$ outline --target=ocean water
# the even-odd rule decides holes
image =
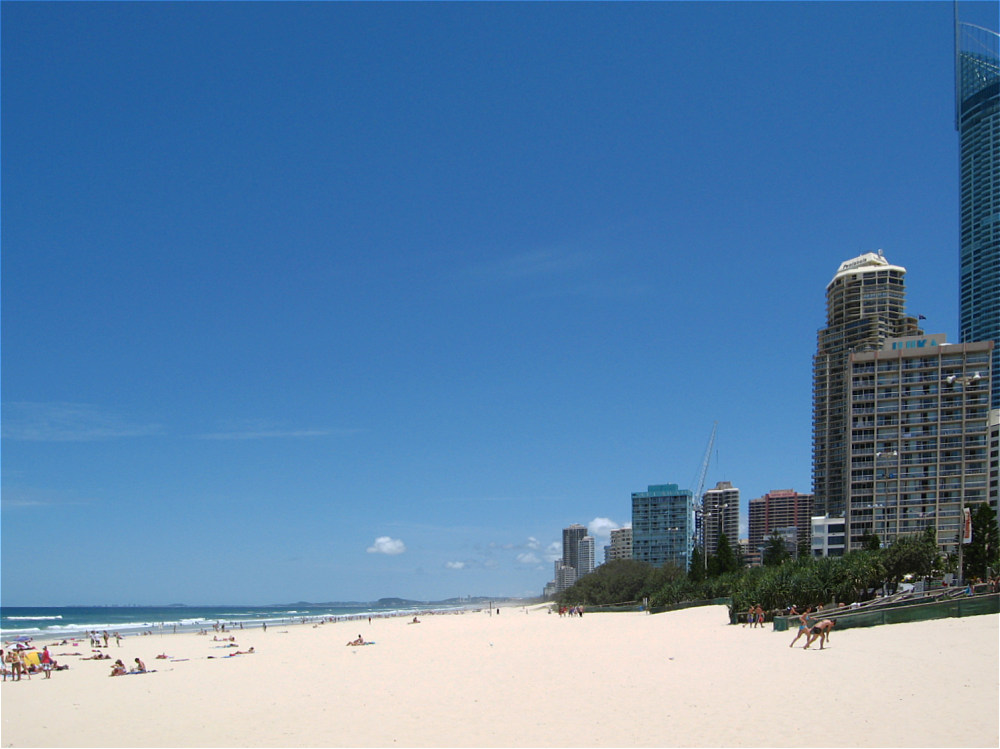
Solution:
[[[0,635],[3,641],[11,641],[18,637],[30,637],[34,639],[65,639],[84,635],[90,631],[118,633],[124,636],[144,632],[156,634],[212,629],[215,624],[225,624],[227,629],[258,628],[265,623],[269,626],[331,619],[338,620],[357,618],[396,616],[425,611],[445,611],[462,610],[461,606],[414,605],[390,609],[369,604],[347,605],[249,606],[83,607],[0,607]]]

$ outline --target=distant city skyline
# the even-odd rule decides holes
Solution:
[[[906,270],[907,310],[927,332],[959,337],[959,140],[955,131],[955,40],[952,3],[5,3],[2,26],[2,404],[2,604],[210,604],[539,595],[562,555],[561,529],[584,524],[600,559],[612,531],[631,523],[631,493],[658,484],[694,490],[712,425],[719,423],[704,486],[727,480],[740,489],[740,506],[773,490],[812,491],[812,359],[824,320],[823,290],[844,259],[879,250]],[[961,20],[996,28],[995,3],[960,2]]]

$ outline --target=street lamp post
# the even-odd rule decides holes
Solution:
[[[894,473],[892,469],[893,459],[898,458],[899,454],[896,449],[876,452],[875,479],[876,495],[873,499],[872,515],[873,525],[873,533],[880,529],[875,524],[876,514],[881,508],[882,533],[879,537],[881,547],[886,545],[888,530],[888,521],[887,517],[888,507],[888,487],[890,481],[896,481],[896,505],[895,510],[897,521],[897,532],[898,530],[898,490],[899,472],[898,465]],[[878,488],[880,462],[883,472],[881,477],[887,488],[881,492],[882,504],[878,504]]]
[[[963,550],[965,535],[965,504],[966,476],[964,450],[960,475],[959,500],[959,530],[957,538],[958,576],[958,584],[961,585],[964,581],[964,565]],[[982,378],[977,370],[972,376],[949,375],[943,379],[946,384],[953,387],[957,384],[962,385],[962,392],[961,407],[964,414],[966,403],[965,395],[968,387],[977,385]]]

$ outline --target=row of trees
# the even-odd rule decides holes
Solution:
[[[793,559],[781,543],[768,543],[761,567],[747,568],[724,536],[720,536],[717,553],[705,559],[698,548],[692,556],[689,572],[670,564],[658,568],[633,560],[618,560],[606,563],[582,578],[558,597],[559,602],[566,605],[581,603],[593,606],[610,605],[648,599],[651,606],[669,605],[685,601],[730,597],[733,612],[745,611],[749,606],[759,604],[769,610],[782,609],[794,603],[801,608],[834,602],[846,603],[867,600],[884,587],[893,590],[908,575],[920,578],[956,571],[957,559],[941,555],[932,528],[922,534],[898,537],[890,546],[882,548],[877,536],[867,537],[864,548],[839,557],[815,558],[805,553]],[[973,513],[973,543],[964,547],[964,577],[984,579],[996,574],[1000,564],[996,514],[987,504],[981,504]]]

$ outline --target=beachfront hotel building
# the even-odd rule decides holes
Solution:
[[[842,263],[826,289],[826,326],[818,331],[816,353],[813,358],[813,491],[816,514],[842,518],[847,509],[849,488],[848,456],[849,414],[847,365],[850,353],[880,350],[887,339],[921,335],[916,319],[905,315],[905,268],[889,264],[881,251],[866,253]]]
[[[962,23],[956,27],[956,128],[959,134],[960,226],[960,341],[964,343],[988,340],[993,341],[992,368],[994,373],[1000,371],[1000,46],[997,32]],[[1000,378],[994,378],[991,388],[991,408],[1000,410]]]
[[[761,559],[761,551],[772,533],[779,532],[783,537],[794,536],[791,552],[795,555],[799,544],[810,541],[812,534],[813,495],[800,493],[792,489],[786,490],[773,490],[758,498],[751,499],[748,504],[748,513],[749,549],[754,553],[757,560]]]
[[[659,567],[669,563],[687,571],[696,536],[695,532],[693,496],[691,490],[682,490],[675,484],[649,485],[647,491],[632,493],[632,558]]]
[[[611,530],[610,535],[610,545],[606,546],[605,558],[605,562],[632,558],[632,530],[630,526],[625,528]]]
[[[706,554],[717,554],[720,536],[725,535],[734,554],[738,550],[739,534],[740,489],[733,487],[730,481],[717,482],[716,488],[705,491],[702,498],[701,527],[701,534]]]
[[[963,509],[987,501],[990,478],[989,436],[993,341],[948,344],[944,334],[887,339],[879,350],[852,353],[849,357],[849,494],[844,517],[848,551],[861,547],[866,536],[875,534],[883,545],[890,545],[897,536],[918,533],[929,527],[934,528],[939,546],[948,554],[956,551]]]

